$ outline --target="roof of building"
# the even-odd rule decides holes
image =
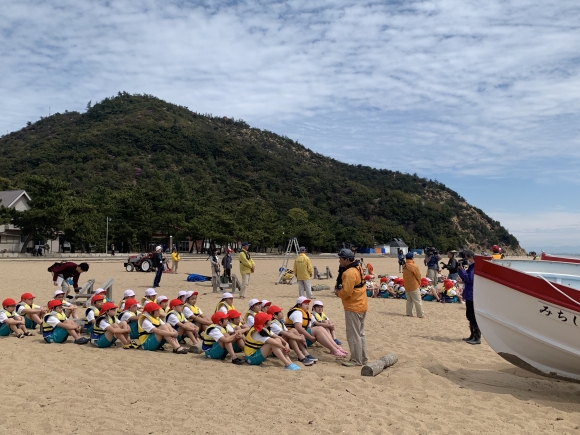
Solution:
[[[25,190],[13,190],[11,191],[0,191],[0,205],[9,208],[15,204],[24,194],[30,202],[31,199]]]
[[[390,242],[390,247],[408,247],[408,245],[404,243],[401,239],[396,238],[395,237],[391,243]]]

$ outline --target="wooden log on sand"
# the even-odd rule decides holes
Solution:
[[[384,356],[377,360],[369,362],[361,368],[361,376],[375,376],[382,372],[386,368],[393,365],[398,361],[398,355],[391,353]]]

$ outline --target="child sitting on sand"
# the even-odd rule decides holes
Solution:
[[[245,324],[249,327],[253,326],[255,313],[256,314],[260,312],[261,312],[261,301],[257,299],[251,299],[248,304],[249,305],[249,309],[246,313],[244,319]]]
[[[65,295],[65,292],[59,289],[54,292],[53,299],[61,301],[63,308],[63,310],[68,318],[78,319],[77,306],[64,299]]]
[[[139,318],[138,322],[139,342],[142,348],[149,351],[164,350],[163,346],[167,341],[173,348],[173,353],[182,354],[187,354],[188,350],[180,346],[176,338],[178,334],[171,326],[159,318],[159,314],[161,307],[154,302],[149,302],[143,308],[143,313]]]
[[[331,335],[335,343],[340,346],[342,344],[336,337],[334,325],[333,323],[323,311],[324,306],[321,301],[318,300],[314,302],[312,309],[313,309],[312,314],[313,318],[312,321],[312,325],[317,326],[321,326],[327,329]]]
[[[35,335],[27,331],[25,324],[25,319],[16,312],[16,303],[14,299],[8,298],[2,302],[3,309],[0,312],[0,336],[8,336],[12,333],[14,333],[18,339],[22,337]]]
[[[249,326],[245,325],[242,321],[241,317],[241,313],[236,310],[229,310],[228,313],[228,324],[226,328],[227,332],[231,334],[238,331],[245,336],[245,334],[250,328]]]
[[[128,299],[135,299],[136,295],[134,291],[130,289],[128,289],[124,291],[123,299],[121,301],[119,305],[118,312],[119,314],[127,310],[125,306],[125,301]]]
[[[363,278],[366,282],[366,283],[367,296],[374,298],[378,297],[379,287],[373,280],[375,278],[371,275],[367,275]]]
[[[205,316],[200,308],[196,305],[198,294],[198,292],[191,291],[187,291],[183,297],[185,303],[183,313],[188,321],[189,321],[196,325],[199,329],[199,331],[202,331],[208,326],[212,323],[210,319]]]
[[[73,320],[67,319],[60,301],[56,300],[51,300],[48,304],[48,308],[49,312],[43,317],[42,327],[43,333],[43,339],[48,343],[64,343],[70,334],[74,339],[74,343],[79,345],[88,343],[90,339],[80,336],[81,328]],[[102,298],[99,294],[98,296]]]
[[[25,293],[21,295],[21,301],[17,304],[16,308],[16,312],[19,316],[24,317],[25,327],[29,329],[35,329],[37,325],[42,322],[42,317],[47,313],[47,309],[35,304],[34,303],[35,296],[30,293]]]
[[[270,301],[266,300],[262,300],[261,303],[261,312],[267,312],[268,308],[273,304]]]
[[[431,301],[435,300],[438,302],[440,301],[440,297],[438,292],[430,285],[430,281],[426,278],[422,278],[420,282],[420,292],[422,300]]]
[[[117,306],[111,302],[106,302],[101,307],[99,316],[97,318],[91,334],[91,342],[98,348],[107,348],[112,346],[118,338],[123,345],[123,349],[136,349],[140,347],[137,343],[131,342],[129,337],[131,330],[126,322],[120,322],[116,316]]]
[[[178,341],[180,341],[186,337],[189,338],[193,345],[199,344],[198,332],[199,328],[192,323],[188,322],[184,314],[183,315],[184,303],[179,299],[173,299],[169,304],[170,309],[166,316],[165,321],[171,325],[178,333]]]
[[[295,329],[306,338],[306,345],[310,346],[317,341],[329,350],[331,354],[337,357],[345,357],[348,353],[334,342],[331,335],[324,327],[318,326],[311,327],[312,319],[309,309],[310,300],[301,295],[296,301],[296,305],[288,311],[285,323],[286,327],[290,330]]]
[[[247,333],[245,341],[244,352],[246,356],[246,361],[251,365],[259,365],[266,360],[267,357],[273,353],[276,357],[282,361],[286,369],[295,371],[301,369],[293,363],[288,356],[290,352],[289,346],[280,339],[272,335],[268,329],[272,316],[266,313],[260,312],[254,316],[254,324]]]
[[[104,296],[100,294],[95,294],[91,299],[92,305],[85,310],[85,317],[86,315],[85,324],[85,328],[89,335],[92,331],[95,321],[96,317],[98,317],[100,313],[100,309],[104,302]]]
[[[170,310],[169,306],[169,302],[167,296],[161,295],[156,297],[156,303],[161,307],[160,312],[160,319],[165,320],[167,314]]]
[[[158,294],[154,288],[149,288],[145,290],[145,295],[141,300],[141,304],[144,308],[146,304],[153,302],[151,303],[156,303],[156,298]]]
[[[306,344],[306,340],[304,336],[298,333],[296,329],[288,330],[283,321],[284,318],[283,309],[272,304],[268,309],[267,315],[268,314],[272,316],[272,320],[269,328],[272,335],[277,336],[284,340],[296,354],[300,362],[307,366],[314,364],[318,359],[309,354]]]
[[[206,358],[223,360],[229,354],[232,359],[232,363],[238,365],[243,364],[244,360],[238,358],[233,348],[233,342],[238,341],[241,349],[244,345],[238,340],[243,339],[242,333],[237,332],[231,335],[227,333],[226,328],[228,322],[228,318],[227,314],[217,310],[212,316],[212,324],[206,328],[202,335],[203,344],[202,348],[205,352]]]
[[[218,303],[216,307],[215,312],[220,311],[226,314],[230,310],[236,309],[233,305],[233,296],[230,292],[226,292],[222,294],[222,299]]]
[[[121,312],[118,317],[120,321],[123,321],[127,323],[131,331],[130,336],[131,339],[139,339],[138,326],[137,324],[139,315],[138,310],[139,305],[136,299],[129,298],[124,301],[124,311]]]

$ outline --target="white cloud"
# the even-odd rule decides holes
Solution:
[[[459,173],[481,177],[545,172],[548,158],[551,178],[567,178],[580,160],[580,55],[580,7],[573,1],[495,1],[483,2],[452,0],[359,3],[353,0],[202,2],[166,1],[121,2],[57,0],[51,2],[4,0],[0,22],[0,96],[0,132],[17,129],[51,110],[83,110],[88,100],[98,100],[121,91],[152,94],[203,113],[232,116],[297,139],[309,147],[343,160],[429,175],[452,168]]]

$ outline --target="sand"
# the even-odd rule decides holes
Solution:
[[[0,370],[4,394],[0,404],[0,433],[31,434],[141,433],[146,434],[179,433],[211,434],[226,433],[328,434],[343,433],[379,434],[440,433],[452,434],[487,433],[580,433],[580,385],[543,378],[514,367],[496,355],[488,345],[470,346],[460,340],[469,333],[462,304],[425,303],[426,319],[404,317],[405,300],[370,299],[367,320],[367,340],[370,357],[377,358],[391,352],[398,354],[399,362],[376,377],[360,377],[360,368],[344,368],[320,346],[311,350],[321,361],[298,372],[285,371],[277,360],[270,360],[258,367],[208,360],[200,355],[184,355],[117,348],[97,349],[90,345],[78,346],[70,341],[63,345],[45,344],[39,336],[22,339],[0,338]],[[47,267],[55,260],[31,260],[1,260],[0,269],[5,280],[0,292],[0,298],[16,297],[26,291],[32,291],[44,305],[53,292]],[[273,284],[282,259],[257,259],[257,267],[246,296],[271,300],[287,310],[297,296],[297,286]],[[153,281],[153,273],[125,272],[120,257],[113,261],[92,260],[90,271],[81,278],[95,278],[98,285],[112,276],[114,280],[114,300],[120,300],[124,289],[131,288],[140,296]],[[180,289],[200,290],[199,306],[206,312],[212,312],[219,298],[210,288],[185,282],[186,273],[209,274],[209,262],[184,258],[180,264],[180,274],[164,274],[159,292],[173,298]],[[325,311],[337,324],[338,337],[346,343],[341,303],[329,290],[314,293],[325,303]],[[377,273],[397,274],[396,259],[370,259]],[[323,270],[327,265],[337,270],[337,259],[322,259],[312,255],[313,263]],[[235,299],[235,307],[246,310],[246,302]],[[333,280],[319,282],[333,286]],[[234,260],[234,273],[239,270]]]

